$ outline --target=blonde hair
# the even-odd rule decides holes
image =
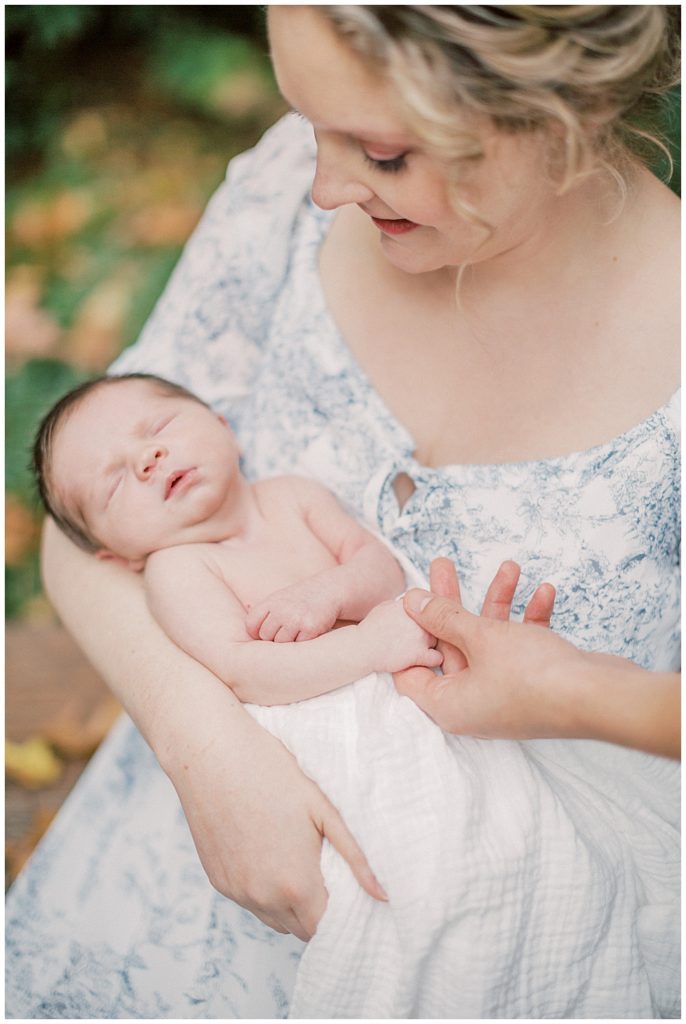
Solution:
[[[635,5],[500,5],[418,6],[394,5],[386,6],[324,6],[317,8],[338,34],[368,65],[394,83],[420,138],[452,161],[481,156],[478,132],[469,130],[470,119],[489,117],[498,129],[510,132],[542,130],[564,142],[556,154],[555,184],[562,194],[581,176],[602,168],[614,178],[623,195],[626,190],[625,174],[636,160],[647,163],[658,149],[672,168],[670,152],[654,126],[656,100],[678,81],[678,7]]]

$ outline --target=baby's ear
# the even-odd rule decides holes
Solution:
[[[100,549],[95,552],[95,557],[100,560],[107,561],[111,561],[131,571],[138,572],[142,571],[145,565],[145,559],[140,559],[134,560],[125,558],[105,549]]]

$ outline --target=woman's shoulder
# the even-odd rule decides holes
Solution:
[[[222,403],[245,394],[267,332],[275,301],[289,266],[298,219],[305,206],[311,183],[314,158],[314,142],[311,127],[291,113],[269,129],[255,147],[231,160],[225,181],[215,193],[187,245],[137,344],[126,351],[114,366],[115,373],[149,369],[180,382],[210,400]]]
[[[255,146],[233,158],[227,168],[225,193],[221,190],[226,206],[233,213],[249,207],[252,213],[261,206],[272,216],[284,208],[290,212],[297,207],[308,193],[311,184],[316,151],[313,133],[310,125],[291,113],[284,116],[266,132]]]
[[[680,199],[666,184],[655,177],[651,172],[644,170],[639,179],[636,196],[628,200],[636,206],[637,214],[633,234],[635,252],[640,274],[646,282],[654,283],[656,296],[671,297],[673,306],[678,306],[680,287],[680,248],[681,244]]]

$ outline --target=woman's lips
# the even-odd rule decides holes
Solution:
[[[381,219],[372,216],[371,218],[376,227],[383,232],[390,235],[400,235],[411,231],[421,226],[413,222],[402,218],[394,219]]]

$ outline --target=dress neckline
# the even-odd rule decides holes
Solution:
[[[524,459],[489,463],[477,462],[450,463],[434,466],[423,464],[415,458],[416,444],[409,430],[394,415],[345,340],[329,310],[323,288],[318,265],[319,252],[336,211],[325,211],[316,206],[308,195],[308,206],[317,229],[317,237],[309,248],[310,270],[315,282],[310,297],[316,302],[318,317],[325,322],[328,333],[340,356],[347,360],[351,372],[354,373],[363,389],[378,405],[383,418],[394,436],[400,440],[405,462],[411,463],[416,473],[450,475],[483,472],[532,471],[544,468],[554,471],[567,469],[583,460],[589,462],[601,461],[618,450],[628,448],[631,443],[647,433],[651,433],[657,424],[667,422],[670,408],[680,399],[681,387],[677,387],[667,401],[638,422],[607,440],[587,448],[538,459]]]

